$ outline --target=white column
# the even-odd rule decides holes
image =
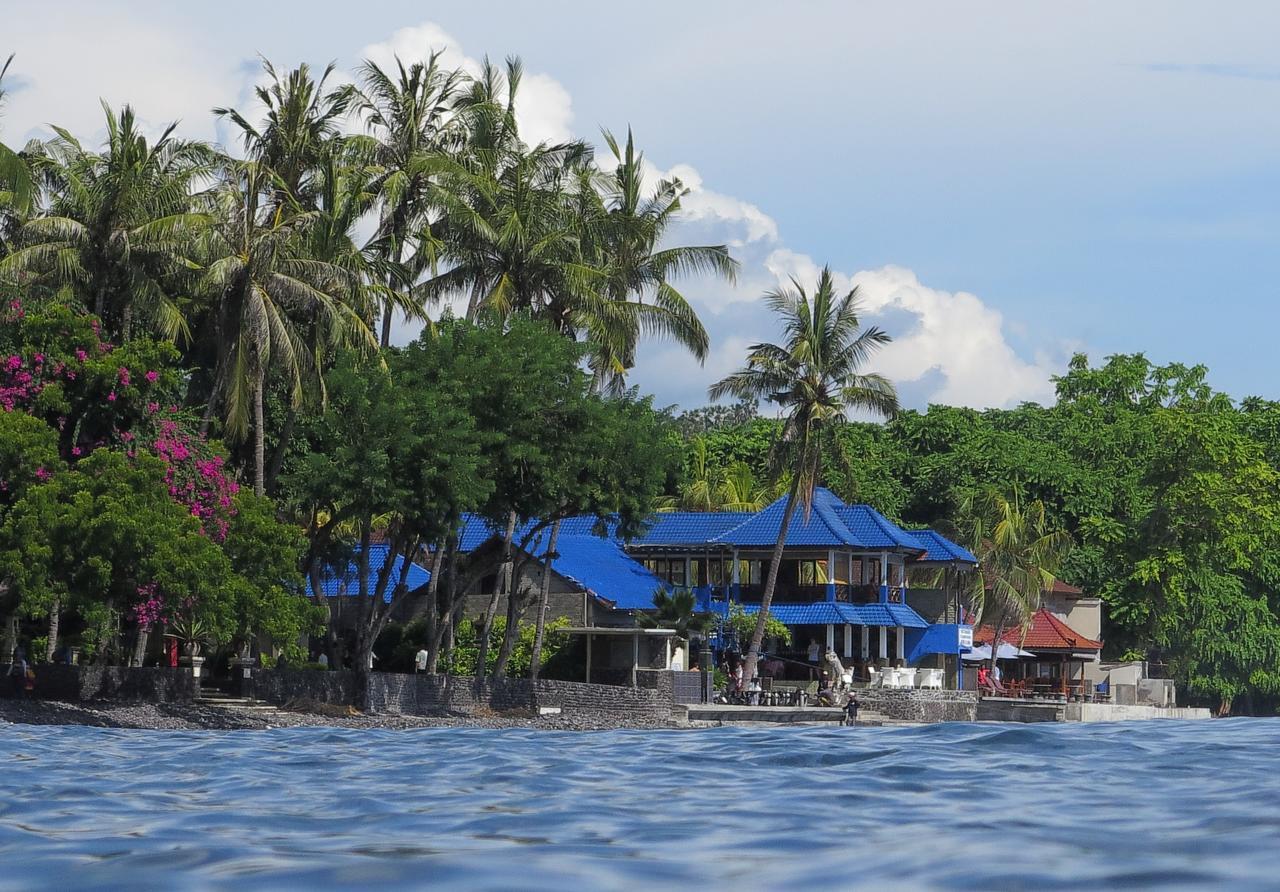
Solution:
[[[870,651],[870,632],[869,627],[865,625],[861,627],[861,650],[860,648],[861,657],[864,661],[869,659]]]
[[[639,657],[639,632],[634,632],[632,636],[633,649],[631,670],[630,674],[631,688],[637,687],[637,672]]]
[[[828,550],[827,573],[827,579],[828,583],[833,583],[836,581],[835,558],[835,550]]]
[[[888,655],[887,634],[887,627],[880,626],[879,629],[879,660],[886,660]]]
[[[826,645],[828,649],[834,650],[835,641],[834,628],[834,624],[826,624]]]
[[[853,656],[853,627],[847,623],[844,627],[844,657],[851,659]]]
[[[901,661],[905,661],[905,654],[904,631],[903,627],[896,627],[895,631],[896,643],[896,658]]]
[[[888,571],[888,556],[887,552],[881,552],[880,557],[881,583],[883,585],[887,585],[889,580]]]

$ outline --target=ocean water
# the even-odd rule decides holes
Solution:
[[[950,724],[911,728],[728,728],[684,731],[550,732],[455,729],[398,732],[298,729],[258,732],[155,732],[75,727],[0,726],[0,888],[285,888],[413,886],[504,889],[916,889],[1280,888],[1280,720],[1236,720],[1079,725]]]

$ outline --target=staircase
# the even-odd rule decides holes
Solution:
[[[276,706],[265,701],[233,695],[215,687],[203,686],[200,695],[196,701],[197,705],[208,707],[226,709],[235,709],[260,713],[273,713],[279,711]]]

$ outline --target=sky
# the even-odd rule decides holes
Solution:
[[[655,173],[678,175],[691,190],[675,240],[728,245],[743,266],[736,284],[705,280],[680,283],[712,335],[711,352],[702,366],[670,342],[645,343],[631,380],[663,405],[701,406],[708,385],[741,365],[750,344],[780,336],[759,297],[792,277],[806,286],[829,264],[842,288],[858,287],[866,322],[884,327],[895,339],[870,365],[896,381],[903,403],[1003,407],[1054,398],[1051,380],[1077,351],[1093,358],[1140,351],[1156,362],[1205,363],[1211,384],[1233,395],[1280,398],[1280,300],[1280,5],[1272,3],[1084,2],[1069,4],[914,2],[652,2],[636,5],[590,3],[220,2],[216,15],[196,4],[103,1],[42,4],[0,0],[0,57],[16,51],[0,135],[10,145],[44,134],[52,121],[93,142],[103,135],[100,102],[129,103],[155,129],[176,118],[185,136],[227,142],[208,109],[248,103],[264,55],[279,67],[336,62],[341,77],[363,59],[418,58],[440,47],[456,65],[519,54],[527,68],[521,118],[527,138],[599,140],[600,129],[633,130]]]

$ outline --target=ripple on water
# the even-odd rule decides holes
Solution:
[[[304,728],[255,733],[154,732],[78,727],[3,727],[0,731],[0,826],[1,888],[49,887],[439,885],[473,888],[622,889],[644,884],[711,883],[749,889],[806,886],[1027,888],[1272,886],[1280,870],[1280,773],[1273,769],[1280,724],[1267,719],[1110,725],[938,725],[911,729],[725,728],[686,732],[541,733],[525,730],[433,729],[399,732]]]

